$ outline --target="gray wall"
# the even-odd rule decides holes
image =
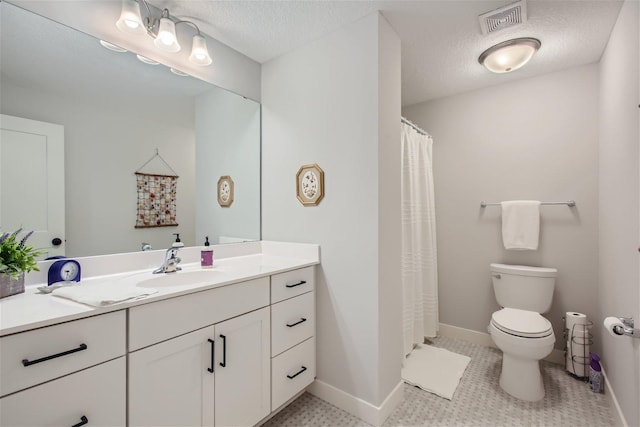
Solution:
[[[88,97],[77,93],[63,94],[48,92],[44,90],[20,87],[3,78],[0,113],[63,125],[65,129],[65,182],[66,256],[82,256],[139,251],[142,242],[148,242],[156,249],[168,247],[173,240],[171,233],[179,232],[184,243],[194,245],[195,215],[194,211],[195,177],[195,142],[192,104],[167,105],[163,108],[162,121],[157,121],[158,113],[155,107],[130,99],[124,102],[104,97]],[[177,191],[177,220],[180,226],[143,229],[134,229],[136,218],[137,196],[134,172],[155,154],[156,148],[179,176]],[[172,173],[157,159],[143,169],[150,173]]]
[[[210,91],[197,97],[195,102],[196,174],[196,244],[202,244],[205,236],[209,236],[211,243],[219,243],[219,237],[223,236],[251,240],[260,240],[260,104],[219,88],[215,88]],[[222,175],[230,175],[234,182],[234,201],[230,207],[222,208],[217,202],[217,181]]]
[[[400,45],[398,37],[379,14],[374,14],[307,45],[263,65],[263,239],[319,243],[322,249],[322,264],[319,270],[317,288],[317,377],[321,381],[376,406],[380,404],[400,381],[401,328],[398,283],[390,279],[400,277],[399,240],[400,211],[397,189],[399,183]],[[326,196],[317,207],[303,207],[296,198],[295,176],[300,165],[317,162],[325,173]],[[391,227],[391,231],[382,230],[383,221]]]
[[[552,308],[546,316],[553,324],[558,350],[564,347],[561,318],[566,311],[580,311],[595,320],[597,312],[597,141],[597,100],[598,70],[595,64],[452,96],[405,108],[403,114],[433,135],[440,308],[440,319],[443,323],[486,333],[491,314],[498,309],[489,274],[489,264],[493,262],[556,267],[558,274]],[[505,251],[501,238],[501,212],[499,207],[480,208],[480,200],[495,202],[515,199],[550,201],[574,199],[578,205],[572,209],[565,206],[545,206],[541,208],[541,232],[539,249],[535,251]]]
[[[639,73],[640,49],[639,35],[640,7],[638,2],[628,0],[624,4],[600,65],[600,142],[599,157],[600,161],[599,198],[600,215],[599,228],[599,314],[597,336],[602,352],[603,366],[629,426],[640,426],[640,341],[624,337],[616,338],[605,333],[601,324],[604,317],[629,315],[640,321],[640,279],[638,271],[639,201],[639,121],[638,105],[640,101]]]

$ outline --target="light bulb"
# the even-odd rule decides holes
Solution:
[[[118,29],[124,32],[140,34],[145,33],[146,29],[143,24],[141,17],[139,4],[134,0],[122,0],[122,5],[120,19],[115,23]]]
[[[207,48],[206,39],[201,35],[198,34],[193,37],[192,46],[192,50],[189,59],[192,63],[203,66],[211,65],[212,61]]]
[[[177,52],[180,50],[180,46],[177,41],[175,29],[175,23],[168,18],[163,16],[160,20],[158,33],[154,42],[154,43],[158,48],[167,52]]]

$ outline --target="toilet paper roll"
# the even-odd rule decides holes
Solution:
[[[620,336],[614,332],[614,327],[619,326],[623,328],[624,328],[624,326],[620,320],[621,319],[619,319],[615,317],[608,317],[604,319],[604,325],[607,331],[612,335],[618,337],[616,336]]]
[[[565,327],[570,330],[572,329],[574,325],[588,325],[589,323],[587,316],[585,314],[576,312],[565,312]],[[583,327],[579,329],[584,329]],[[579,328],[575,328],[576,330]]]

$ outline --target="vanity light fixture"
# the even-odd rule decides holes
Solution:
[[[159,62],[157,62],[141,55],[138,54],[136,55],[137,59],[146,64],[151,65],[159,65]]]
[[[478,62],[494,73],[506,73],[517,70],[527,63],[541,46],[541,42],[537,39],[533,38],[518,38],[499,43],[485,50],[478,58]]]
[[[108,49],[116,52],[123,53],[127,52],[127,50],[116,45],[101,39],[100,38],[99,42],[102,46]]]
[[[174,74],[183,77],[187,77],[190,75],[186,73],[172,67],[170,67],[170,71]]]
[[[153,18],[150,6],[146,0],[122,0],[122,9],[120,18],[116,23],[116,27],[120,30],[127,33],[138,34],[146,33],[150,36],[154,38],[154,45],[159,49],[163,51],[173,53],[178,52],[182,49],[177,40],[176,27],[179,24],[188,24],[194,27],[196,32],[192,40],[192,48],[189,60],[196,65],[205,66],[210,65],[212,60],[207,47],[206,39],[202,34],[196,24],[190,21],[177,19],[172,17],[168,9],[163,9],[161,17]],[[143,21],[140,9],[140,1],[146,7],[147,15]]]

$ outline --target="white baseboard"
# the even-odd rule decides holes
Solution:
[[[609,403],[611,408],[614,408],[614,413],[616,418],[614,426],[628,427],[628,424],[626,420],[613,390],[610,385],[608,378],[603,367],[602,371],[605,383],[605,396]]]
[[[481,346],[497,348],[490,335],[486,333],[454,326],[442,323],[439,323],[439,332],[441,336],[450,338],[461,339]],[[552,363],[564,365],[565,361],[565,352],[554,348],[551,354],[544,359],[544,360]]]
[[[403,383],[401,380],[379,407],[373,405],[363,400],[321,381],[316,379],[309,387],[307,391],[314,395],[355,416],[376,427],[380,427],[393,411],[403,400]]]

